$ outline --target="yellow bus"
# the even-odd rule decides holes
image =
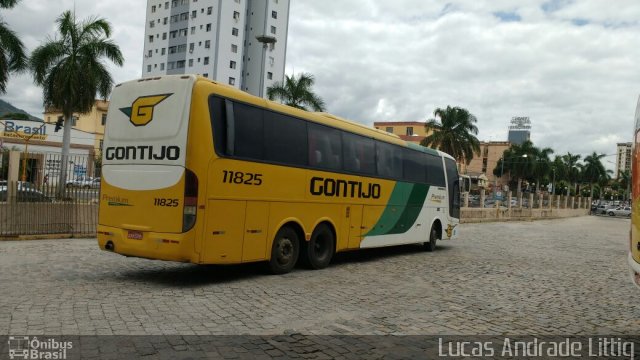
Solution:
[[[631,203],[631,207],[632,211],[631,216],[630,243],[630,248],[628,256],[628,262],[630,266],[633,282],[640,287],[640,198],[640,111],[640,99],[639,97],[635,114],[634,139],[632,143],[631,182],[632,186]]]
[[[403,141],[396,136],[324,113],[311,113],[253,96],[229,86],[192,75],[174,75],[136,80],[117,85],[112,94],[104,139],[98,234],[98,242],[101,249],[128,256],[203,264],[229,264],[265,261],[273,274],[289,272],[299,261],[312,269],[327,267],[335,253],[355,249],[421,243],[429,250],[434,250],[438,239],[450,239],[456,235],[460,209],[459,179],[455,160],[447,154]]]

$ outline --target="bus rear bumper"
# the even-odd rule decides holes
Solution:
[[[628,257],[628,263],[630,267],[630,274],[633,282],[636,286],[640,287],[640,263],[637,262],[633,257],[631,253],[632,252],[629,252]]]
[[[129,235],[132,231],[125,229],[99,225],[97,231],[97,238],[99,247],[103,250],[113,252],[121,255],[153,259],[183,262],[191,262],[194,254],[193,239],[187,234],[144,232],[134,232],[138,235],[141,235],[141,238]]]

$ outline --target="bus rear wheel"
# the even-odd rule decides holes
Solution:
[[[301,260],[303,261],[304,265],[312,269],[321,269],[326,268],[329,264],[335,251],[335,241],[333,232],[327,224],[320,224],[314,230],[309,241],[303,244],[301,252]]]
[[[274,239],[272,247],[271,256],[268,265],[269,269],[272,274],[284,274],[290,272],[297,262],[299,254],[299,237],[295,230],[290,227],[285,226],[278,231]]]
[[[429,238],[429,242],[426,242],[422,245],[424,245],[426,251],[431,252],[435,251],[438,238],[438,233],[436,229],[432,227]]]

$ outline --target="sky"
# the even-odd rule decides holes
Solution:
[[[631,141],[635,110],[640,90],[640,45],[640,0],[452,0],[291,0],[286,69],[288,75],[306,72],[315,76],[314,91],[325,100],[327,112],[369,125],[376,121],[424,121],[432,119],[435,108],[463,107],[476,116],[480,141],[506,141],[509,123],[512,117],[529,117],[532,125],[531,138],[536,146],[553,148],[556,154],[616,154],[616,143]],[[21,0],[13,10],[0,10],[0,16],[20,37],[30,51],[55,33],[55,19],[65,10],[75,8],[77,19],[101,16],[112,24],[114,41],[121,47],[125,60],[124,67],[109,66],[116,83],[141,77],[146,1],[104,0],[59,0],[54,2],[38,0]],[[10,77],[7,93],[0,98],[36,116],[42,116],[42,91],[28,74]],[[606,167],[613,168],[614,155],[605,158]]]

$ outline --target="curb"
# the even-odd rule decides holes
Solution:
[[[96,234],[72,234],[52,234],[30,235],[0,235],[0,242],[5,241],[45,240],[69,239],[72,238],[96,238]]]

